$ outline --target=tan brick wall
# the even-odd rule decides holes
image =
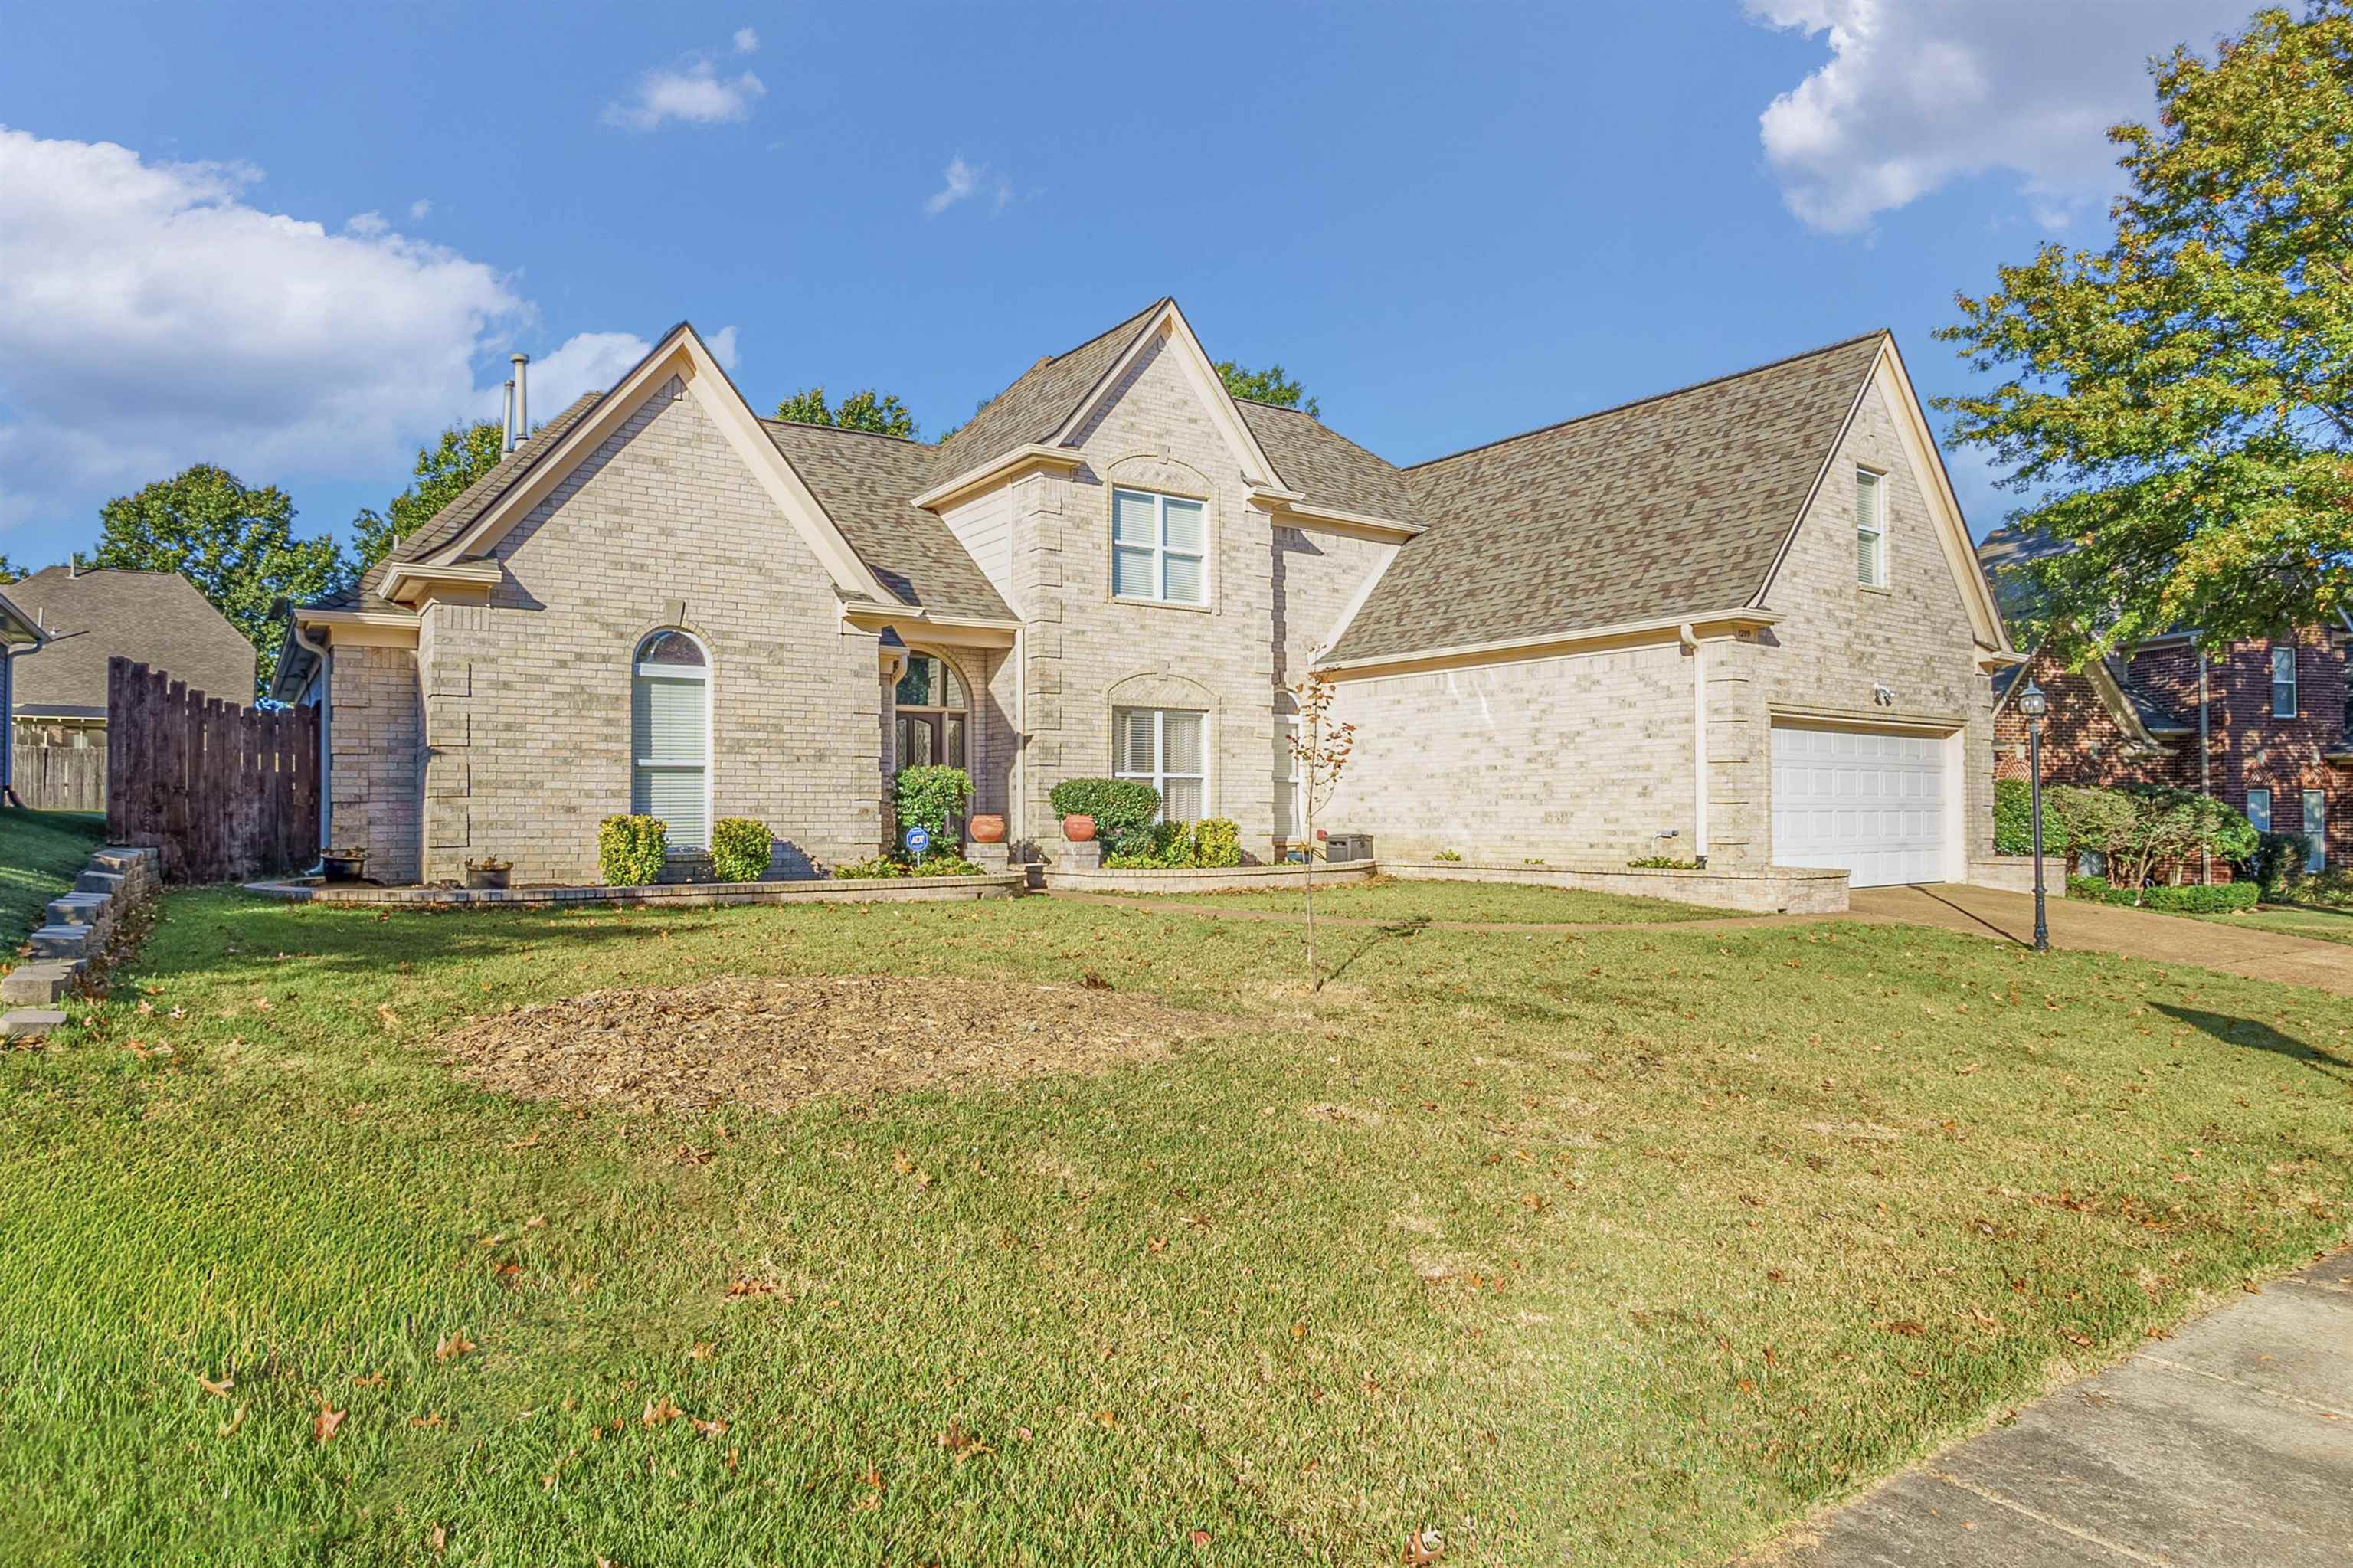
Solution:
[[[776,871],[801,874],[871,853],[881,839],[882,702],[874,636],[840,630],[832,579],[682,386],[675,382],[657,394],[498,546],[509,578],[487,604],[437,603],[427,609],[418,655],[426,688],[425,876],[459,877],[464,860],[493,854],[515,861],[517,881],[594,879],[597,821],[629,808],[631,657],[642,637],[671,621],[670,604],[683,601],[682,624],[710,649],[712,669],[712,815],[758,817],[779,839]]]
[[[1078,439],[1086,463],[1070,477],[1035,475],[1012,485],[1013,601],[1024,607],[1028,747],[1021,765],[1022,824],[1029,840],[1050,850],[1060,839],[1047,795],[1063,779],[1109,773],[1113,705],[1196,705],[1210,712],[1209,813],[1236,820],[1246,855],[1265,858],[1277,833],[1277,783],[1284,773],[1278,687],[1301,673],[1307,646],[1326,637],[1377,550],[1354,540],[1278,528],[1251,503],[1238,461],[1168,346],[1148,348]],[[1111,594],[1110,507],[1114,485],[1198,497],[1208,504],[1210,599],[1205,609],[1114,601]]]
[[[1335,717],[1357,725],[1356,753],[1328,804],[1316,811],[1319,829],[1373,832],[1380,859],[1421,860],[1446,850],[1475,861],[1620,862],[1643,854],[1687,853],[1697,810],[1692,781],[1691,659],[1675,644],[1345,682],[1340,686]]]
[[[366,848],[370,875],[387,882],[411,881],[418,875],[421,813],[418,782],[421,714],[417,654],[409,649],[353,645],[333,651],[329,717],[332,775],[329,849]]]

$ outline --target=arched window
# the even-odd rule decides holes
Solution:
[[[700,848],[707,846],[710,812],[710,671],[704,649],[684,631],[664,630],[651,634],[639,644],[633,662],[631,812],[664,821],[667,842],[673,847]]]
[[[940,656],[918,651],[910,652],[906,670],[897,683],[894,699],[896,760],[897,768],[936,765],[967,768],[965,734],[969,702],[965,683],[953,666]]]

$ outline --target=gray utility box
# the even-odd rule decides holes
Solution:
[[[1366,861],[1374,859],[1373,839],[1368,833],[1329,833],[1324,843],[1327,863]]]

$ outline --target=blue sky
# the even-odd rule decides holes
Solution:
[[[896,390],[932,430],[954,423],[1028,366],[1173,292],[1214,356],[1284,363],[1320,398],[1326,421],[1395,461],[1408,462],[1877,327],[1892,325],[1924,395],[1964,389],[1970,375],[1929,332],[2044,238],[2096,243],[2115,179],[2098,126],[2149,109],[2144,57],[2239,25],[2246,6],[2203,0],[1696,0],[1635,5],[778,5],[18,6],[0,72],[0,550],[36,565],[91,542],[101,501],[203,459],[291,493],[305,532],[336,527],[400,488],[416,445],[451,418],[492,413],[510,347],[540,358],[535,409],[624,368],[636,347],[683,316],[723,344],[738,384],[762,411],[802,384]],[[1947,451],[1977,531],[2005,504],[1972,456]]]

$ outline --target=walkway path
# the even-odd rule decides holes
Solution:
[[[2341,1251],[2295,1276],[2204,1317],[2112,1369],[2027,1407],[2012,1424],[1957,1446],[1737,1566],[1743,1568],[2340,1568],[2353,1558],[2353,1251]]]
[[[2305,985],[2353,996],[2353,946],[2102,904],[2054,898],[2046,903],[2051,944],[2059,948],[2108,952],[2161,962],[2194,965],[2262,980]],[[2027,944],[2031,938],[2034,903],[2031,895],[1957,885],[1860,889],[1851,895],[1852,914],[1864,919],[1905,921]]]

